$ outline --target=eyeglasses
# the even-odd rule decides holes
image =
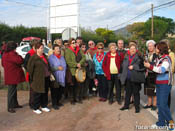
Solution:
[[[104,48],[98,48],[99,50]]]

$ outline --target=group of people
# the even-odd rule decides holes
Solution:
[[[144,85],[144,92],[148,97],[148,104],[144,108],[151,108],[155,111],[158,107],[158,121],[155,126],[165,126],[173,122],[168,103],[170,97],[172,85],[174,69],[174,56],[169,54],[172,53],[169,48],[167,41],[156,42],[152,40],[147,41],[146,44],[148,51],[146,54],[142,54],[138,49],[138,43],[135,41],[130,41],[128,45],[129,49],[127,50],[124,49],[124,40],[118,40],[117,44],[113,42],[108,45],[108,51],[104,49],[104,43],[100,42],[96,45],[94,41],[90,40],[88,43],[88,50],[86,45],[83,41],[81,37],[77,37],[77,39],[72,38],[64,42],[60,39],[56,39],[52,45],[49,45],[50,49],[47,56],[43,51],[45,46],[40,41],[35,40],[30,43],[31,49],[24,59],[15,52],[16,46],[14,42],[10,41],[6,44],[6,48],[2,56],[2,66],[4,67],[5,75],[5,84],[8,85],[8,112],[15,113],[15,108],[22,108],[22,106],[18,104],[17,97],[17,84],[21,82],[28,81],[30,86],[29,105],[35,114],[40,114],[43,112],[50,112],[48,105],[48,92],[50,88],[52,105],[53,109],[58,110],[63,104],[61,101],[62,97],[69,98],[72,105],[78,103],[82,104],[84,99],[86,99],[93,94],[98,95],[100,102],[106,102],[107,100],[110,105],[116,101],[121,106],[124,98],[124,104],[120,109],[121,111],[128,110],[131,103],[131,98],[133,99],[135,108],[135,113],[140,113],[140,91],[143,83]],[[83,72],[81,76],[83,80],[79,80],[77,76],[78,71]],[[24,76],[23,66],[26,71],[26,79]]]

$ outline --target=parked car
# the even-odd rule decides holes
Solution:
[[[29,43],[33,40],[39,40],[40,42],[41,39],[37,37],[27,37],[23,38],[19,45],[20,46],[31,44]]]
[[[20,46],[16,48],[16,52],[24,58],[25,58],[25,56],[30,49],[31,49],[29,45],[22,45],[24,46]],[[48,55],[49,47],[45,46],[44,47],[44,52],[47,56]]]

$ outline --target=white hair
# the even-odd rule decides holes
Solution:
[[[151,43],[154,45],[157,43],[153,40],[148,40],[146,43],[147,48],[148,46],[148,44]]]

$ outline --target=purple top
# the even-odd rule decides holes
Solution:
[[[53,53],[49,58],[49,60],[48,60],[51,67],[54,71],[54,75],[56,79],[56,80],[61,86],[65,87],[65,82],[66,68],[66,64],[65,60],[63,56],[62,55],[60,59],[58,59]],[[58,67],[61,66],[63,67],[63,70],[62,71],[58,70]]]

